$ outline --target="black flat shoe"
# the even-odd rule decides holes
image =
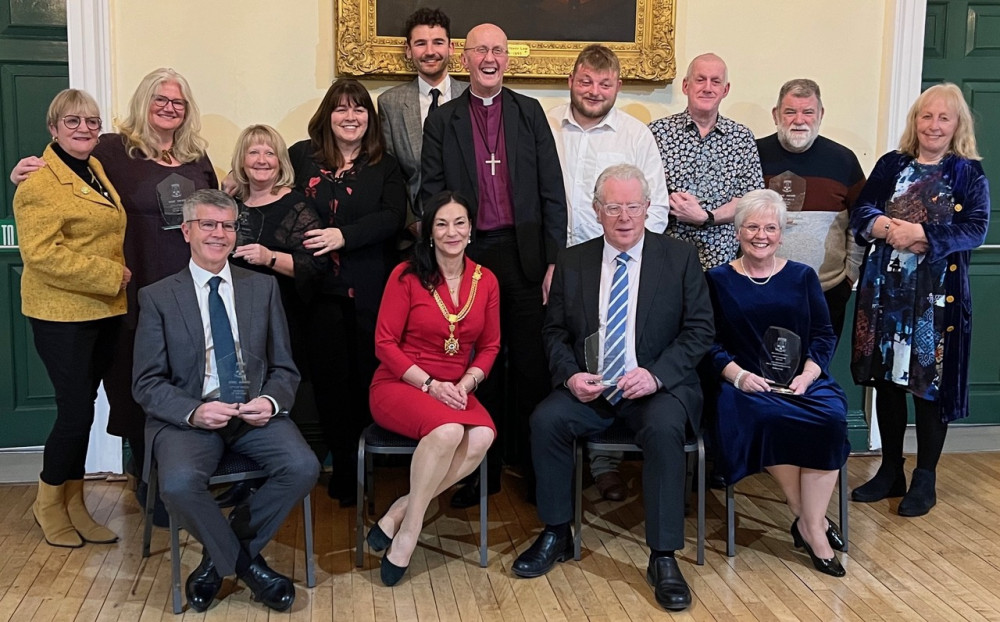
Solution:
[[[876,473],[869,481],[853,490],[851,494],[853,501],[867,503],[876,502],[886,498],[901,497],[906,493],[906,480],[902,461],[897,464],[888,464],[883,461]]]
[[[276,611],[282,612],[288,610],[293,604],[295,597],[295,589],[290,579],[270,568],[259,554],[251,563],[247,570],[238,578],[245,583],[252,593],[253,599]]]
[[[388,587],[396,585],[404,576],[409,566],[398,566],[389,561],[387,554],[381,558],[380,573],[380,577],[383,584]]]
[[[826,536],[830,545],[834,550],[843,551],[846,544],[838,526],[831,520],[827,518],[828,527],[826,531]],[[797,525],[799,519],[797,517],[793,522],[790,528],[790,532],[793,538],[793,544],[795,548],[802,548],[804,542]]]
[[[392,538],[387,535],[377,522],[370,528],[367,534],[366,539],[370,549],[375,552],[380,552],[388,548],[392,541]]]
[[[185,584],[185,589],[188,602],[193,610],[200,613],[207,610],[222,587],[222,579],[208,554],[203,554],[200,564],[188,577]]]
[[[903,497],[897,509],[899,515],[906,517],[916,517],[926,515],[936,503],[936,472],[927,469],[917,468],[913,470],[910,488]]]
[[[553,531],[543,530],[533,544],[517,558],[511,568],[512,572],[516,575],[523,578],[532,578],[544,575],[552,568],[555,563],[565,561],[573,557],[573,547],[572,538],[568,536],[560,537]]]
[[[836,577],[842,577],[846,575],[846,571],[838,560],[836,556],[829,559],[822,559],[815,555],[810,545],[806,541],[802,540],[803,547],[810,558],[815,568],[819,571],[825,574]]]
[[[658,557],[647,567],[647,581],[653,586],[655,599],[660,606],[669,611],[679,611],[687,608],[691,603],[691,595],[689,587],[680,570],[676,559],[672,557]]]

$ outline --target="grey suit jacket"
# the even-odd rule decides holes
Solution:
[[[418,200],[421,181],[421,152],[423,132],[423,123],[420,113],[418,77],[413,80],[394,87],[378,96],[378,114],[387,150],[395,156],[406,179],[409,198],[412,206]],[[468,84],[457,80],[449,76],[451,99],[457,98],[468,88]]]
[[[186,416],[201,404],[205,369],[205,337],[193,279],[189,267],[181,271],[141,289],[139,293],[139,314],[135,340],[133,374],[133,396],[146,413],[146,441],[144,474],[148,472],[154,437],[167,425],[190,429]],[[277,283],[274,277],[231,266],[240,345],[247,368],[247,377],[264,379],[261,394],[270,396],[284,409],[291,408],[300,377],[292,359],[286,319]]]
[[[644,240],[635,322],[636,356],[638,365],[650,371],[663,385],[662,390],[674,395],[684,407],[694,429],[698,429],[702,398],[696,367],[712,345],[714,336],[714,317],[707,285],[695,247],[690,244],[646,230]],[[585,339],[599,330],[599,316],[601,268],[604,240],[603,236],[566,249],[559,257],[550,290],[543,336],[548,356],[553,386],[559,387],[574,374],[586,370]]]

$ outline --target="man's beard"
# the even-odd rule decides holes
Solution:
[[[818,135],[818,127],[812,128],[809,133],[804,135],[799,132],[794,131],[790,128],[786,130],[780,123],[776,128],[779,141],[785,149],[794,153],[800,153],[806,151],[811,147]]]

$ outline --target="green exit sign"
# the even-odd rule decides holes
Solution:
[[[0,219],[0,248],[17,248],[18,246],[16,230],[14,219]]]

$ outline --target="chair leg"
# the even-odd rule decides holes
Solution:
[[[848,552],[849,544],[849,524],[848,510],[849,506],[848,497],[848,489],[847,466],[845,462],[840,471],[839,480],[840,522],[841,530],[844,540],[844,545],[843,552]]]
[[[727,542],[727,547],[726,551],[728,557],[735,557],[735,522],[734,499],[734,486],[730,484],[726,486]]]
[[[153,460],[148,474],[149,480],[147,487],[145,510],[145,517],[143,539],[142,557],[147,559],[150,555],[150,551],[155,503],[155,500],[158,493],[158,476],[156,462]]]
[[[698,488],[697,527],[697,565],[704,565],[705,534],[705,511],[706,481],[705,450],[703,438],[698,436],[697,463],[697,484]]]
[[[356,492],[357,496],[356,511],[356,567],[361,568],[364,562],[364,530],[365,522],[364,517],[366,481],[366,452],[364,432],[363,432],[358,445],[357,470],[357,487]]]
[[[174,614],[180,614],[183,609],[183,605],[181,591],[181,580],[180,576],[181,572],[179,538],[179,528],[173,516],[169,516],[169,525],[171,545],[172,600]]]
[[[484,568],[488,566],[488,546],[487,542],[488,534],[488,505],[487,460],[484,456],[479,468],[480,512],[480,566]]]
[[[306,585],[310,588],[315,587],[316,583],[315,576],[313,534],[313,525],[311,505],[311,493],[307,493],[303,500],[304,529],[306,572]]]
[[[582,477],[583,467],[582,444],[578,438],[574,443],[575,447],[574,478],[574,531],[573,535],[574,549],[574,560],[579,561],[582,555],[581,531],[582,525]]]
[[[375,483],[373,473],[374,469],[373,460],[373,456],[370,452],[365,455],[365,482],[367,489],[367,496],[368,500],[367,509],[369,515],[378,518],[375,516]]]

